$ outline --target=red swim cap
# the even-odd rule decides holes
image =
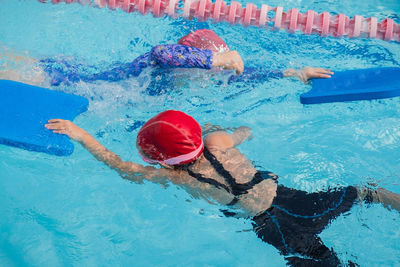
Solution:
[[[194,47],[202,49],[206,49],[210,50],[214,52],[224,52],[229,51],[229,49],[225,42],[217,35],[214,31],[206,29],[201,29],[203,30],[198,30],[194,32],[192,32],[187,35],[182,37],[178,42],[178,44],[180,44]]]
[[[170,110],[161,113],[152,118],[143,125],[137,136],[137,144],[138,150],[144,161],[151,163],[164,163],[170,165],[178,165],[192,162],[200,156],[203,151],[202,130],[198,122],[190,116],[180,111]]]

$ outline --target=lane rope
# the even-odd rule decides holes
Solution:
[[[49,2],[56,4],[63,2],[69,4],[74,3],[87,4],[102,8],[108,8],[112,10],[121,9],[128,13],[135,12],[139,12],[142,14],[152,13],[154,17],[168,16],[172,18],[183,18],[187,19],[196,18],[201,21],[212,20],[216,22],[226,21],[232,24],[241,24],[245,26],[256,26],[274,30],[285,30],[291,33],[298,31],[308,34],[317,34],[323,36],[356,38],[357,37],[381,39],[387,41],[396,41],[400,43],[400,25],[395,23],[393,19],[387,18],[380,21],[375,17],[365,18],[359,15],[350,18],[344,14],[333,15],[328,12],[323,12],[319,14],[311,9],[302,14],[298,9],[294,8],[284,12],[283,7],[272,7],[262,3],[261,8],[251,3],[247,3],[244,7],[236,1],[232,1],[230,5],[222,0],[217,0],[213,2],[209,0],[38,0],[42,3]]]

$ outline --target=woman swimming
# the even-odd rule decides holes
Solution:
[[[263,82],[273,78],[296,77],[305,82],[312,78],[328,78],[333,74],[329,69],[307,67],[301,70],[288,69],[282,72],[267,69],[260,67],[245,67],[241,57],[237,51],[231,51],[222,39],[212,31],[203,29],[191,33],[181,38],[177,44],[167,45],[158,45],[152,48],[150,52],[140,56],[131,62],[115,64],[110,70],[94,73],[87,70],[89,66],[78,64],[64,58],[52,58],[37,60],[21,56],[6,56],[7,60],[21,61],[32,66],[32,71],[24,70],[27,74],[13,69],[0,70],[0,79],[9,79],[36,85],[43,85],[47,81],[54,87],[62,84],[67,85],[81,81],[87,82],[104,81],[118,81],[139,76],[145,68],[152,67],[152,81],[148,87],[156,93],[160,91],[158,87],[173,87],[175,81],[171,77],[170,68],[197,68],[202,69],[221,68],[235,71],[237,75],[229,74],[228,83],[237,82]]]
[[[211,132],[203,138],[202,129],[195,119],[182,112],[170,110],[156,115],[144,124],[137,134],[137,148],[144,161],[153,164],[159,164],[161,168],[124,161],[118,156],[104,147],[88,133],[71,122],[59,119],[50,120],[46,127],[56,133],[65,134],[82,145],[99,160],[103,162],[129,180],[140,183],[145,180],[163,184],[171,182],[186,189],[188,193],[202,195],[230,208],[223,211],[226,216],[238,216],[251,218],[257,235],[262,240],[276,247],[291,266],[335,266],[344,265],[333,250],[325,246],[318,235],[330,222],[341,214],[349,211],[354,204],[362,201],[380,203],[389,208],[400,210],[400,195],[381,188],[374,190],[352,186],[335,188],[324,192],[309,193],[279,185],[277,176],[270,172],[258,171],[246,157],[235,147],[250,137],[250,129],[246,127],[239,127],[231,133],[220,131]]]

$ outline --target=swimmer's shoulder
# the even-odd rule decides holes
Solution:
[[[239,169],[254,169],[251,163],[244,154],[242,154],[238,148],[236,148],[235,140],[232,138],[232,134],[228,133],[224,131],[217,131],[209,134],[204,140],[205,145],[212,155],[214,155],[219,162],[223,164],[228,170],[234,173],[236,172],[235,170],[238,166],[242,167]]]
[[[225,150],[234,147],[235,145],[232,135],[224,131],[216,131],[207,135],[204,140],[204,144],[210,151],[213,150]]]

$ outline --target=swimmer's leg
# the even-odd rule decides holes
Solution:
[[[342,264],[334,251],[325,246],[318,236],[330,222],[341,214],[349,211],[357,199],[357,191],[355,187],[338,188],[324,192],[318,192],[310,193],[279,185],[277,190],[277,194],[270,209],[259,215],[253,218],[256,234],[264,241],[276,247],[286,258],[293,266],[337,266]]]
[[[301,236],[297,237],[296,243],[300,246],[296,248],[302,256],[290,256],[285,258],[289,263],[290,265],[295,266],[341,266],[342,264],[334,251],[325,246],[320,238],[314,235],[315,236]]]
[[[279,214],[279,211],[269,210],[262,214],[255,217],[254,220],[254,229],[260,239],[276,247],[289,263],[292,266],[339,266],[342,264],[334,251],[325,246],[319,237],[314,234],[307,233],[307,231],[311,229],[304,228],[303,223],[298,224],[298,222],[293,221],[289,218],[285,219],[281,217],[284,214]],[[312,233],[315,230],[311,228]]]
[[[16,81],[16,82],[20,82],[36,86],[43,86],[43,85],[45,81],[45,77],[41,71],[37,72],[33,71],[29,73],[24,73],[16,71],[10,70],[0,70],[0,79]]]
[[[27,55],[29,54],[26,53],[16,52],[12,49],[1,44],[0,47],[0,59],[2,63],[9,63],[13,62],[20,63],[30,63],[37,62],[38,60]]]
[[[38,86],[43,86],[46,79],[46,75],[43,70],[39,65],[37,60],[24,54],[20,53],[14,53],[11,49],[2,47],[0,54],[0,79],[4,79],[9,80],[25,83]]]
[[[360,188],[360,186],[357,190],[358,195],[359,199],[364,201],[368,203],[381,203],[385,208],[390,209],[388,210],[394,209],[400,212],[400,194],[395,193],[390,191],[383,188],[379,188],[375,189],[364,187]]]
[[[26,53],[18,53],[9,48],[4,46],[0,46],[0,78],[16,81],[39,86],[44,86],[46,87],[50,85],[59,85],[61,82],[66,81],[71,78],[78,67],[73,66],[63,59],[47,59],[39,60],[31,57]]]

